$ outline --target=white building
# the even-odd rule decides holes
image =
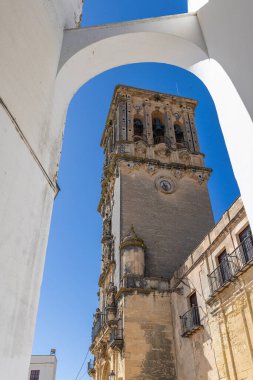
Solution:
[[[28,380],[55,380],[56,375],[57,359],[55,355],[55,351],[56,350],[52,349],[50,355],[32,355],[29,369]]]

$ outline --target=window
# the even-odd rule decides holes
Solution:
[[[218,257],[218,262],[219,262],[221,285],[226,282],[230,280],[231,276],[231,270],[228,258],[228,255],[225,249]]]
[[[192,324],[193,326],[197,326],[200,325],[200,319],[198,305],[196,292],[195,292],[191,294],[189,298],[190,308],[191,308]]]
[[[40,372],[40,370],[31,370],[30,379],[31,380],[39,380]]]
[[[199,329],[201,325],[200,322],[200,318],[197,299],[196,292],[194,292],[189,296],[188,300],[190,308],[184,315],[180,317],[181,321],[182,329],[182,335],[183,337],[187,337],[192,334],[197,330]]]
[[[141,120],[137,118],[135,118],[134,121],[134,136],[138,136],[143,137],[143,124]]]
[[[243,260],[247,263],[249,260],[253,259],[253,246],[252,233],[249,225],[239,234],[239,238],[241,243]]]
[[[196,292],[194,292],[189,298],[190,307],[198,306]]]
[[[177,144],[181,144],[184,143],[184,136],[181,126],[177,124],[174,125],[175,134],[176,142]]]

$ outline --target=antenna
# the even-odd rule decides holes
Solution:
[[[177,81],[176,83],[177,95],[179,95],[179,89]]]

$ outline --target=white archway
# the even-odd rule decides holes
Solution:
[[[67,108],[72,97],[79,87],[90,79],[106,70],[122,65],[134,63],[147,62],[167,63],[186,69],[195,74],[207,87],[214,101],[233,168],[251,224],[253,224],[253,208],[251,198],[253,190],[253,152],[251,148],[251,141],[253,141],[253,123],[234,85],[220,64],[213,59],[208,57],[204,44],[201,40],[201,36],[197,36],[197,29],[187,38],[176,35],[177,31],[173,24],[173,34],[167,32],[150,32],[146,31],[128,32],[125,27],[122,33],[115,35],[115,29],[111,31],[111,37],[100,39],[93,43],[87,44],[86,40],[78,39],[77,46],[73,46],[73,39],[68,40],[67,46],[71,45],[72,53],[67,48],[68,58],[66,60],[66,52],[63,51],[60,69],[57,75],[54,109],[52,121],[57,138],[51,141],[58,141],[63,132]],[[56,154],[51,159],[51,164],[57,165],[59,161],[59,148],[52,149]],[[120,33],[117,25],[116,33]],[[170,23],[170,17],[166,20]],[[168,24],[166,29],[170,30]]]

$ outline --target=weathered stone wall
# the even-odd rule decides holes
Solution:
[[[213,293],[210,287],[208,276],[219,265],[218,255],[226,249],[227,253],[232,253],[239,245],[239,233],[249,224],[240,197],[223,216],[221,220],[189,257],[184,264],[175,274],[170,284],[182,289],[182,295],[172,294],[172,308],[175,330],[175,338],[178,378],[182,380],[214,380],[218,379],[227,380],[251,380],[253,376],[253,292],[253,273],[252,260],[241,271],[228,282],[224,284],[217,293]],[[190,309],[189,296],[196,291],[198,302],[201,328],[188,337],[181,337],[182,330],[180,316]],[[185,361],[186,356],[189,360]]]
[[[175,380],[176,374],[173,335],[173,327],[171,318],[170,301],[170,295],[167,293],[154,292],[147,294],[132,294],[124,297],[124,351],[125,371],[124,380],[152,380],[156,379],[163,380]]]
[[[145,271],[147,275],[170,277],[179,266],[213,225],[213,220],[207,187],[205,183],[201,184],[196,180],[186,174],[179,179],[175,178],[172,170],[162,169],[159,170],[153,175],[141,169],[130,172],[121,169],[121,221],[122,225],[121,230],[122,237],[126,234],[132,224],[134,225],[137,235],[143,239],[147,248],[146,252]],[[155,185],[155,181],[159,176],[172,177],[176,184],[176,191],[171,194],[165,194],[157,190]]]

